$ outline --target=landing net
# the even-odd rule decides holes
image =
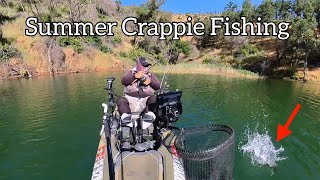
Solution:
[[[233,129],[227,126],[223,125],[210,125],[210,126],[191,128],[187,128],[181,129],[180,134],[177,139],[175,143],[178,155],[182,162],[184,168],[185,174],[185,179],[190,180],[208,180],[233,179],[234,151],[234,133]]]

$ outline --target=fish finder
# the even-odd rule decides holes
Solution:
[[[171,91],[169,92],[157,95],[157,97],[155,105],[155,112],[154,112],[158,118],[159,123],[160,127],[167,127],[171,125],[171,123],[175,122],[179,119],[181,114],[182,114],[182,103],[181,101],[182,91]]]
[[[109,77],[111,78],[107,78],[107,82],[108,82],[107,86],[104,88],[107,90],[111,90],[112,89],[113,81],[116,79],[113,77]]]

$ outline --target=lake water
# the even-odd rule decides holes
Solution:
[[[233,179],[320,179],[320,85],[276,80],[253,80],[204,75],[169,75],[169,82],[172,89],[179,89],[183,91],[183,97],[184,113],[176,126],[184,127],[197,126],[215,123],[228,125],[234,128],[236,132],[236,154]],[[74,75],[51,77],[39,77],[27,80],[12,80],[0,82],[0,179],[42,179],[51,180],[62,179],[90,179],[98,143],[102,111],[101,103],[106,100],[107,94],[103,89],[106,77],[111,74],[72,74]],[[238,147],[247,141],[245,131],[256,129],[262,133],[267,130],[276,149],[282,146],[285,150],[280,154],[288,159],[277,162],[277,167],[273,170],[267,166],[252,165],[250,156],[241,152]],[[294,133],[277,144],[276,140],[277,123],[284,124],[298,102],[303,106],[289,128]],[[112,74],[117,80],[115,86],[118,93],[122,90],[119,80],[121,74]]]

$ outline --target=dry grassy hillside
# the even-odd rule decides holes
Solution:
[[[10,48],[16,49],[18,53],[15,56],[5,60],[0,67],[0,78],[22,77],[26,72],[33,75],[38,75],[54,73],[84,72],[122,70],[130,68],[134,65],[134,59],[139,56],[145,56],[151,59],[156,59],[155,54],[150,54],[140,47],[133,43],[134,38],[125,36],[121,31],[119,26],[116,30],[116,36],[112,38],[106,38],[84,37],[76,39],[70,38],[63,39],[60,37],[54,38],[37,36],[33,37],[25,36],[25,20],[30,14],[26,12],[18,12],[12,8],[0,6],[0,11],[10,19],[1,24],[2,34],[2,44],[6,43],[10,44]],[[240,37],[228,38],[219,41],[218,45],[207,46],[199,44],[202,38],[186,36],[180,39],[190,46],[190,54],[187,55],[180,52],[177,57],[179,66],[171,66],[170,73],[184,73],[192,71],[194,73],[217,74],[246,77],[256,77],[258,76],[250,71],[264,75],[261,71],[262,64],[269,64],[269,68],[272,64],[277,64],[277,47],[281,46],[282,42],[273,38]],[[112,19],[119,22],[124,18],[130,15],[134,15],[134,7],[122,7],[122,10],[117,14],[117,6],[113,4],[111,14],[98,14],[105,8],[109,8],[105,3],[99,6],[98,12],[89,14],[88,17],[96,22],[98,17],[102,21],[108,21]],[[291,72],[292,63],[268,70],[268,68],[264,69],[265,73],[271,73],[282,78],[287,76],[291,78],[300,79],[303,77],[302,69],[298,67],[296,72]],[[203,21],[213,15],[203,14],[178,14],[166,13],[165,16],[168,21],[181,22],[185,22],[188,16],[192,17],[194,22],[199,20]],[[307,75],[309,81],[320,82],[320,68],[310,68]],[[247,50],[248,47],[251,52],[245,57],[237,57],[237,53]],[[97,11],[93,6],[88,6],[89,12]],[[155,44],[158,42],[154,38],[149,40]],[[156,68],[155,70],[159,72],[165,68]],[[64,8],[58,8],[60,12]],[[65,14],[61,18],[67,18]],[[140,38],[142,43],[144,38]],[[249,44],[244,47],[243,44]]]

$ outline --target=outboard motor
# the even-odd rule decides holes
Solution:
[[[181,101],[182,91],[171,91],[161,94],[157,95],[157,99],[156,100],[154,113],[156,114],[157,118],[157,122],[160,128],[168,128],[171,124],[172,123],[177,121],[182,113],[182,103]]]

